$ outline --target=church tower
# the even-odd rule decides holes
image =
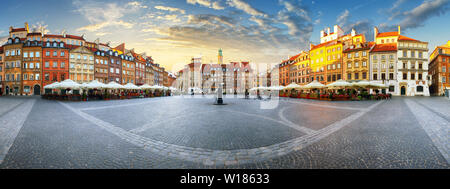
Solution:
[[[218,64],[223,64],[223,58],[222,49],[219,49],[218,54]]]

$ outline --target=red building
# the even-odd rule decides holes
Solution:
[[[42,72],[43,76],[42,81],[42,88],[49,84],[56,82],[60,82],[65,80],[69,78],[69,64],[68,66],[69,58],[69,50],[64,46],[66,46],[64,42],[55,42],[57,41],[52,42],[46,41],[48,42],[44,42],[43,48],[42,63],[43,61]]]

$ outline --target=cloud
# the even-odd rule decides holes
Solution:
[[[184,10],[177,8],[165,6],[156,6],[153,8],[160,10],[165,10],[171,12],[180,12],[181,14],[185,14],[185,10]]]
[[[172,14],[171,15],[157,16],[156,18],[161,20],[165,20],[173,22],[181,22],[181,19],[178,18],[178,15]]]
[[[198,4],[202,6],[203,6],[217,10],[222,10],[226,7],[224,7],[217,1],[213,2],[209,0],[187,0],[185,1],[189,4],[195,5]]]
[[[132,6],[138,8],[149,8],[145,5],[142,5],[142,3],[137,1],[134,1],[130,2],[126,5]]]
[[[229,6],[230,6],[243,11],[248,14],[254,16],[262,16],[267,17],[267,15],[261,11],[257,10],[247,3],[241,0],[228,0],[227,2]]]
[[[113,34],[109,32],[96,32],[95,35],[98,36],[103,36]]]
[[[220,16],[209,14],[201,14],[199,15],[189,15],[188,18],[188,24],[207,24],[212,26],[225,25],[230,26],[228,27],[233,27],[233,19],[230,17],[224,16]]]
[[[402,28],[406,29],[415,28],[423,26],[426,21],[435,16],[439,16],[445,13],[449,10],[449,0],[434,0],[432,1],[425,1],[421,4],[410,11],[406,11],[402,13],[402,14],[398,16],[402,19],[399,24]]]
[[[284,7],[284,9],[278,12],[278,21],[282,23],[288,27],[289,31],[289,35],[297,39],[300,43],[304,44],[309,43],[310,38],[313,30],[313,25],[308,9],[300,4],[300,1],[294,1],[280,0],[280,2]]]
[[[121,19],[127,14],[134,12],[144,7],[138,2],[131,2],[125,5],[127,6],[122,6],[116,3],[101,3],[93,1],[84,1],[76,0],[72,3],[78,8],[74,11],[79,13],[87,19],[91,24],[78,28],[77,31],[86,31],[95,32],[107,27],[123,27],[128,29],[133,28],[134,24]]]
[[[347,9],[341,13],[337,18],[336,23],[337,21],[338,25],[343,26],[347,24],[348,20],[349,16],[350,18],[350,13]]]

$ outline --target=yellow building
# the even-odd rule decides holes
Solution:
[[[329,27],[327,32],[321,30],[321,44],[315,45],[310,44],[310,58],[311,76],[313,79],[326,84],[343,78],[342,75],[342,67],[343,49],[354,44],[363,43],[366,41],[364,35],[360,34],[357,35],[355,30],[353,28],[350,34],[344,35],[343,30],[339,26],[335,25],[333,34],[331,33]]]

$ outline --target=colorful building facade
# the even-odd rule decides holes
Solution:
[[[430,93],[433,95],[444,95],[446,92],[449,96],[450,86],[450,39],[446,44],[436,47],[433,51],[430,56],[429,70],[429,74],[431,75],[432,80],[430,88]]]

